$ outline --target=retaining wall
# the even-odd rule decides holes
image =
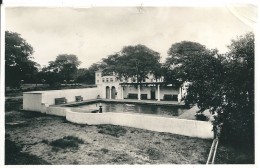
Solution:
[[[141,114],[125,113],[115,113],[111,112],[101,113],[81,113],[75,112],[68,110],[66,114],[66,119],[71,122],[81,124],[87,124],[91,125],[106,124],[118,125],[131,127],[161,132],[165,132],[182,135],[193,137],[206,138],[213,138],[212,125],[210,122],[191,120],[172,118],[163,117],[150,115]]]
[[[67,109],[63,107],[47,107],[46,114],[58,116],[61,116],[65,117],[67,112],[68,112],[68,109]]]
[[[67,99],[67,102],[75,102],[75,96],[82,96],[83,98],[83,100],[94,99],[96,99],[100,92],[97,88],[87,88],[83,89],[74,89],[60,90],[48,91],[44,91],[42,99],[42,103],[48,104],[50,105],[54,105],[55,103],[55,98],[64,97]]]
[[[25,92],[27,93],[23,93],[23,109],[29,111],[36,111],[41,112],[42,110],[42,93],[34,92]]]
[[[96,88],[87,88],[83,89],[76,89],[56,90],[42,91],[24,92],[23,95],[23,109],[25,110],[32,111],[41,112],[45,113],[47,108],[51,105],[55,105],[55,98],[65,97],[67,100],[67,102],[75,102],[75,96],[82,96],[84,101],[85,100],[92,99],[96,99],[99,94],[100,96],[100,90]]]

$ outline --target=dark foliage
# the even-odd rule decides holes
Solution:
[[[113,136],[118,137],[125,135],[127,131],[126,129],[120,126],[114,125],[100,125],[98,127],[99,129],[98,133],[105,134]]]
[[[132,46],[128,46],[124,47],[121,51],[102,60],[102,62],[99,66],[99,68],[103,70],[103,75],[110,75],[114,73],[119,79],[125,79],[132,78],[138,82],[139,83],[146,79],[147,78],[149,74],[154,74],[155,78],[159,78],[161,75],[161,69],[160,58],[159,53],[154,51],[147,47],[143,45],[139,44],[140,45]]]
[[[148,151],[146,151],[149,157],[149,159],[153,160],[157,160],[162,158],[163,156],[162,152],[158,149],[156,148],[151,147],[146,150]]]
[[[75,81],[76,76],[77,68],[80,64],[81,63],[78,59],[76,55],[66,54],[61,54],[56,57],[55,61],[50,61],[48,66],[42,69],[43,79],[47,81],[45,82],[49,84],[52,86],[58,87],[62,84],[60,83],[74,83]]]
[[[35,73],[37,73],[38,69],[37,67],[39,66],[36,62],[32,61],[33,47],[29,44],[21,37],[20,38],[20,34],[14,32],[6,31],[5,34],[5,82],[6,86],[15,87],[19,88],[21,83],[25,82],[26,81],[34,81],[34,77]]]
[[[78,138],[79,137],[70,136],[66,136],[61,139],[58,139],[51,142],[49,144],[54,147],[63,149],[70,148],[78,148],[79,144],[83,144],[84,142],[83,140]]]
[[[167,60],[166,64],[173,67],[176,78],[182,81],[189,81],[188,95],[185,97],[186,104],[196,104],[200,109],[199,114],[208,109],[213,113],[217,114],[213,123],[216,126],[222,127],[221,139],[225,142],[242,147],[250,148],[252,151],[254,148],[254,53],[254,37],[253,33],[249,33],[231,42],[229,47],[230,51],[224,55],[220,55],[217,50],[209,50],[202,46],[191,42],[178,43],[172,46],[169,52],[170,57]]]
[[[5,141],[5,164],[8,165],[49,165],[50,163],[34,155],[33,155],[26,153],[21,152],[22,148],[22,147],[15,144],[14,142],[7,139]]]

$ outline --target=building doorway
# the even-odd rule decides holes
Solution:
[[[155,90],[153,89],[151,89],[151,100],[155,100]]]
[[[116,88],[113,86],[112,85],[111,92],[111,99],[115,99],[116,95]]]
[[[108,85],[106,88],[106,99],[110,99],[110,87]]]

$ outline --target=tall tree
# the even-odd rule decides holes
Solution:
[[[194,56],[194,54],[198,55],[200,53],[207,51],[209,51],[205,46],[200,44],[196,42],[187,41],[183,41],[181,42],[172,44],[172,45],[168,51],[169,58],[168,56],[166,63],[172,65],[177,65],[182,63],[183,61],[184,60]]]
[[[95,69],[94,71],[87,68],[81,68],[77,70],[76,82],[77,81],[79,83],[94,84],[95,84]]]
[[[47,80],[52,83],[53,81],[60,82],[66,81],[68,82],[71,80],[75,80],[77,69],[81,62],[79,61],[77,56],[76,55],[68,54],[61,54],[56,57],[55,61],[51,61],[49,62],[49,66],[43,69],[43,71],[45,71],[47,75]]]
[[[255,54],[254,49],[254,33],[248,33],[239,37],[236,40],[232,40],[226,59],[223,59],[223,64],[225,68],[224,86],[225,94],[225,103],[221,106],[219,114],[219,120],[224,123],[223,126],[223,138],[227,139],[233,143],[237,142],[240,144],[247,144],[247,148],[254,148],[254,58]]]
[[[254,36],[252,32],[247,34],[239,37],[235,40],[232,40],[228,53],[224,55],[219,55],[216,50],[202,52],[196,53],[191,57],[182,62],[181,68],[185,75],[185,79],[191,82],[188,92],[187,99],[188,103],[197,104],[200,109],[200,113],[209,108],[211,112],[217,114],[214,122],[214,126],[222,126],[222,131],[221,138],[227,142],[234,144],[243,144],[249,149],[254,150],[254,53]]]
[[[164,76],[165,82],[170,83],[180,83],[184,82],[187,74],[183,71],[183,67],[187,67],[185,64],[189,62],[190,60],[195,59],[194,57],[198,56],[202,53],[206,53],[211,52],[205,46],[200,44],[196,42],[187,41],[183,41],[181,42],[172,44],[172,45],[168,51],[168,56],[164,65],[163,64],[164,70]]]
[[[32,55],[34,51],[33,52],[33,47],[24,40],[20,35],[20,34],[14,32],[6,31],[5,34],[5,64],[6,72],[5,76],[6,80],[6,86],[16,87],[20,86],[21,80],[23,80],[26,78],[31,78],[37,69],[37,63],[31,60],[33,59]]]
[[[140,83],[145,79],[147,78],[149,74],[153,74],[155,75],[159,73],[160,67],[161,66],[159,53],[154,51],[143,45],[138,44],[140,45],[132,46],[127,46],[123,48],[121,52],[116,55],[112,57],[116,59],[113,62],[114,66],[112,66],[112,69],[114,69],[118,76],[118,77],[122,79],[122,78],[126,79],[130,77],[132,77],[136,78],[138,83]]]
[[[103,75],[110,75],[117,71],[117,69],[119,69],[123,66],[118,62],[120,58],[119,58],[120,56],[117,52],[116,54],[110,55],[106,58],[103,58],[101,64],[99,66],[100,69],[103,69]]]
[[[162,72],[161,68],[160,59],[159,53],[154,51],[147,47],[143,45],[139,44],[139,45],[132,46],[128,46],[124,47],[121,51],[114,54],[110,55],[106,58],[102,59],[102,61],[101,62],[97,64],[93,64],[91,69],[96,69],[94,70],[102,69],[103,71],[103,75],[116,75],[118,79],[122,80],[130,78],[134,78],[137,79],[138,84],[148,77],[149,74],[153,74],[155,78],[157,78],[161,77]]]

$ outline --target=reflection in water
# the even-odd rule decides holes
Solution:
[[[172,106],[162,105],[151,105],[137,104],[133,104],[113,103],[93,103],[91,104],[84,105],[77,107],[80,108],[85,109],[89,111],[98,109],[98,108],[101,104],[104,113],[105,112],[128,112],[139,113],[150,114],[154,114],[162,116],[178,116],[182,114],[183,112],[187,110],[183,107]]]

